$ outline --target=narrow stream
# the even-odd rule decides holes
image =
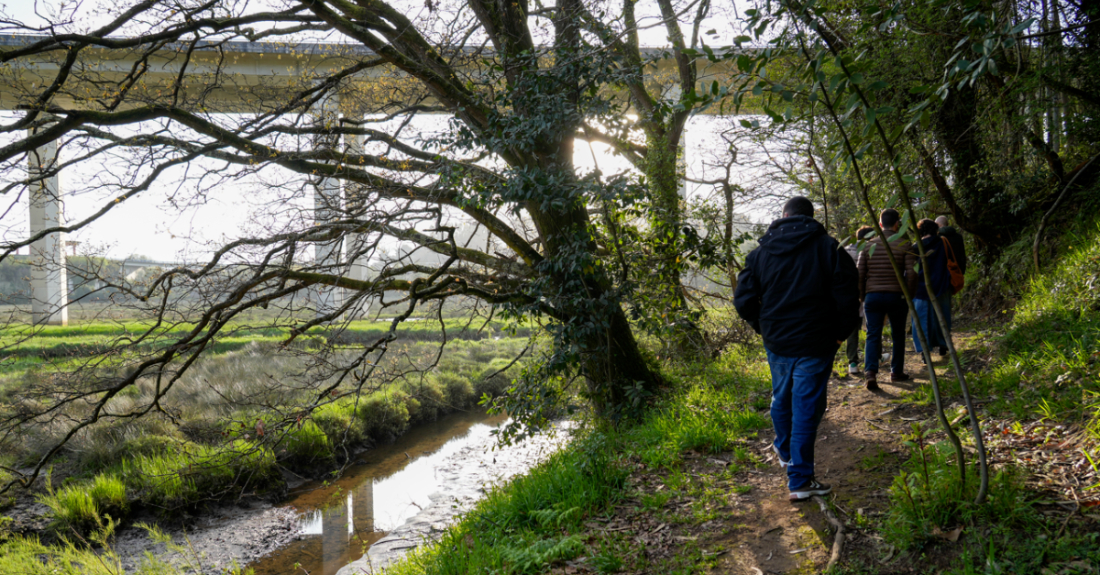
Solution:
[[[390,444],[363,453],[362,463],[348,469],[341,478],[331,483],[311,482],[292,491],[285,506],[299,514],[300,531],[297,540],[250,565],[257,575],[284,575],[308,573],[312,575],[335,575],[342,568],[359,559],[376,543],[390,545],[381,558],[376,556],[380,549],[371,554],[372,564],[388,561],[415,546],[430,532],[436,532],[460,510],[469,506],[477,497],[481,486],[526,470],[535,459],[529,455],[507,457],[509,451],[517,451],[515,446],[491,452],[495,440],[490,432],[507,421],[505,416],[490,417],[483,413],[463,413],[443,417],[435,423],[419,426]]]

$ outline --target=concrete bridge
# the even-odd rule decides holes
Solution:
[[[128,94],[144,102],[175,102],[172,91],[179,85],[179,102],[193,101],[201,92],[204,111],[218,113],[255,113],[258,103],[283,98],[288,90],[305,88],[353,63],[377,56],[367,48],[350,44],[235,42],[216,43],[206,42],[189,52],[188,44],[169,44],[149,55],[142,49],[84,48],[77,64],[82,78],[95,80],[74,83],[52,100],[65,108],[102,109],[103,103],[117,96],[128,75],[142,69],[142,82],[130,86]],[[36,262],[32,276],[32,316],[35,323],[66,325],[68,296],[65,266],[65,240],[61,233],[52,233],[33,243],[30,251]],[[323,99],[309,111],[316,118],[362,119],[370,105],[393,100],[395,92],[415,84],[406,74],[389,66],[377,66],[351,76],[342,89]],[[48,143],[28,155],[28,175],[33,183],[29,191],[31,235],[65,224],[63,195],[54,166],[57,160],[57,142]],[[14,61],[0,71],[0,110],[16,110],[32,104],[37,94],[26,86],[50,85],[58,72],[65,51],[59,50],[47,54]],[[654,49],[648,52],[654,59],[646,80],[667,98],[679,98],[677,79],[674,60],[662,57],[665,51]],[[338,179],[321,178],[315,185],[315,216],[319,222],[334,216],[324,205],[337,206],[347,194]],[[701,58],[696,64],[701,85],[737,74],[731,63],[713,63]],[[50,39],[46,36],[0,35],[0,51],[13,51]],[[338,243],[316,245],[315,262],[340,262],[345,245]],[[340,305],[341,289],[323,288],[316,295],[318,314]],[[366,279],[367,268],[361,261],[346,263],[346,274],[355,279]],[[363,137],[348,136],[343,144],[350,153],[362,153]]]

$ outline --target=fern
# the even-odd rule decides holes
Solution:
[[[581,515],[582,511],[580,507],[574,507],[562,510],[559,505],[555,505],[553,508],[528,511],[528,514],[542,527],[553,527],[560,528],[569,520]]]
[[[586,550],[580,536],[574,535],[568,537],[539,540],[529,544],[521,544],[520,548],[510,546],[503,549],[501,555],[508,567],[506,571],[509,575],[525,575],[540,572],[553,563],[572,559],[581,555]]]

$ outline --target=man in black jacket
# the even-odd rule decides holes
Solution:
[[[773,447],[787,473],[791,502],[829,493],[832,487],[814,480],[814,447],[818,427],[826,409],[828,380],[832,370],[833,359],[841,343],[859,323],[858,275],[855,265],[838,244],[813,217],[814,207],[805,197],[794,197],[785,204],[782,218],[773,222],[755,250],[750,253],[738,278],[735,300],[736,311],[763,337],[773,381],[773,397],[771,411],[776,437]]]

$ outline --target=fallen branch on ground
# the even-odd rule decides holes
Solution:
[[[845,535],[844,524],[832,511],[824,497],[816,495],[812,497],[818,504],[821,510],[830,524],[834,527],[836,531],[829,561],[824,571],[831,571],[840,558],[842,552]]]

